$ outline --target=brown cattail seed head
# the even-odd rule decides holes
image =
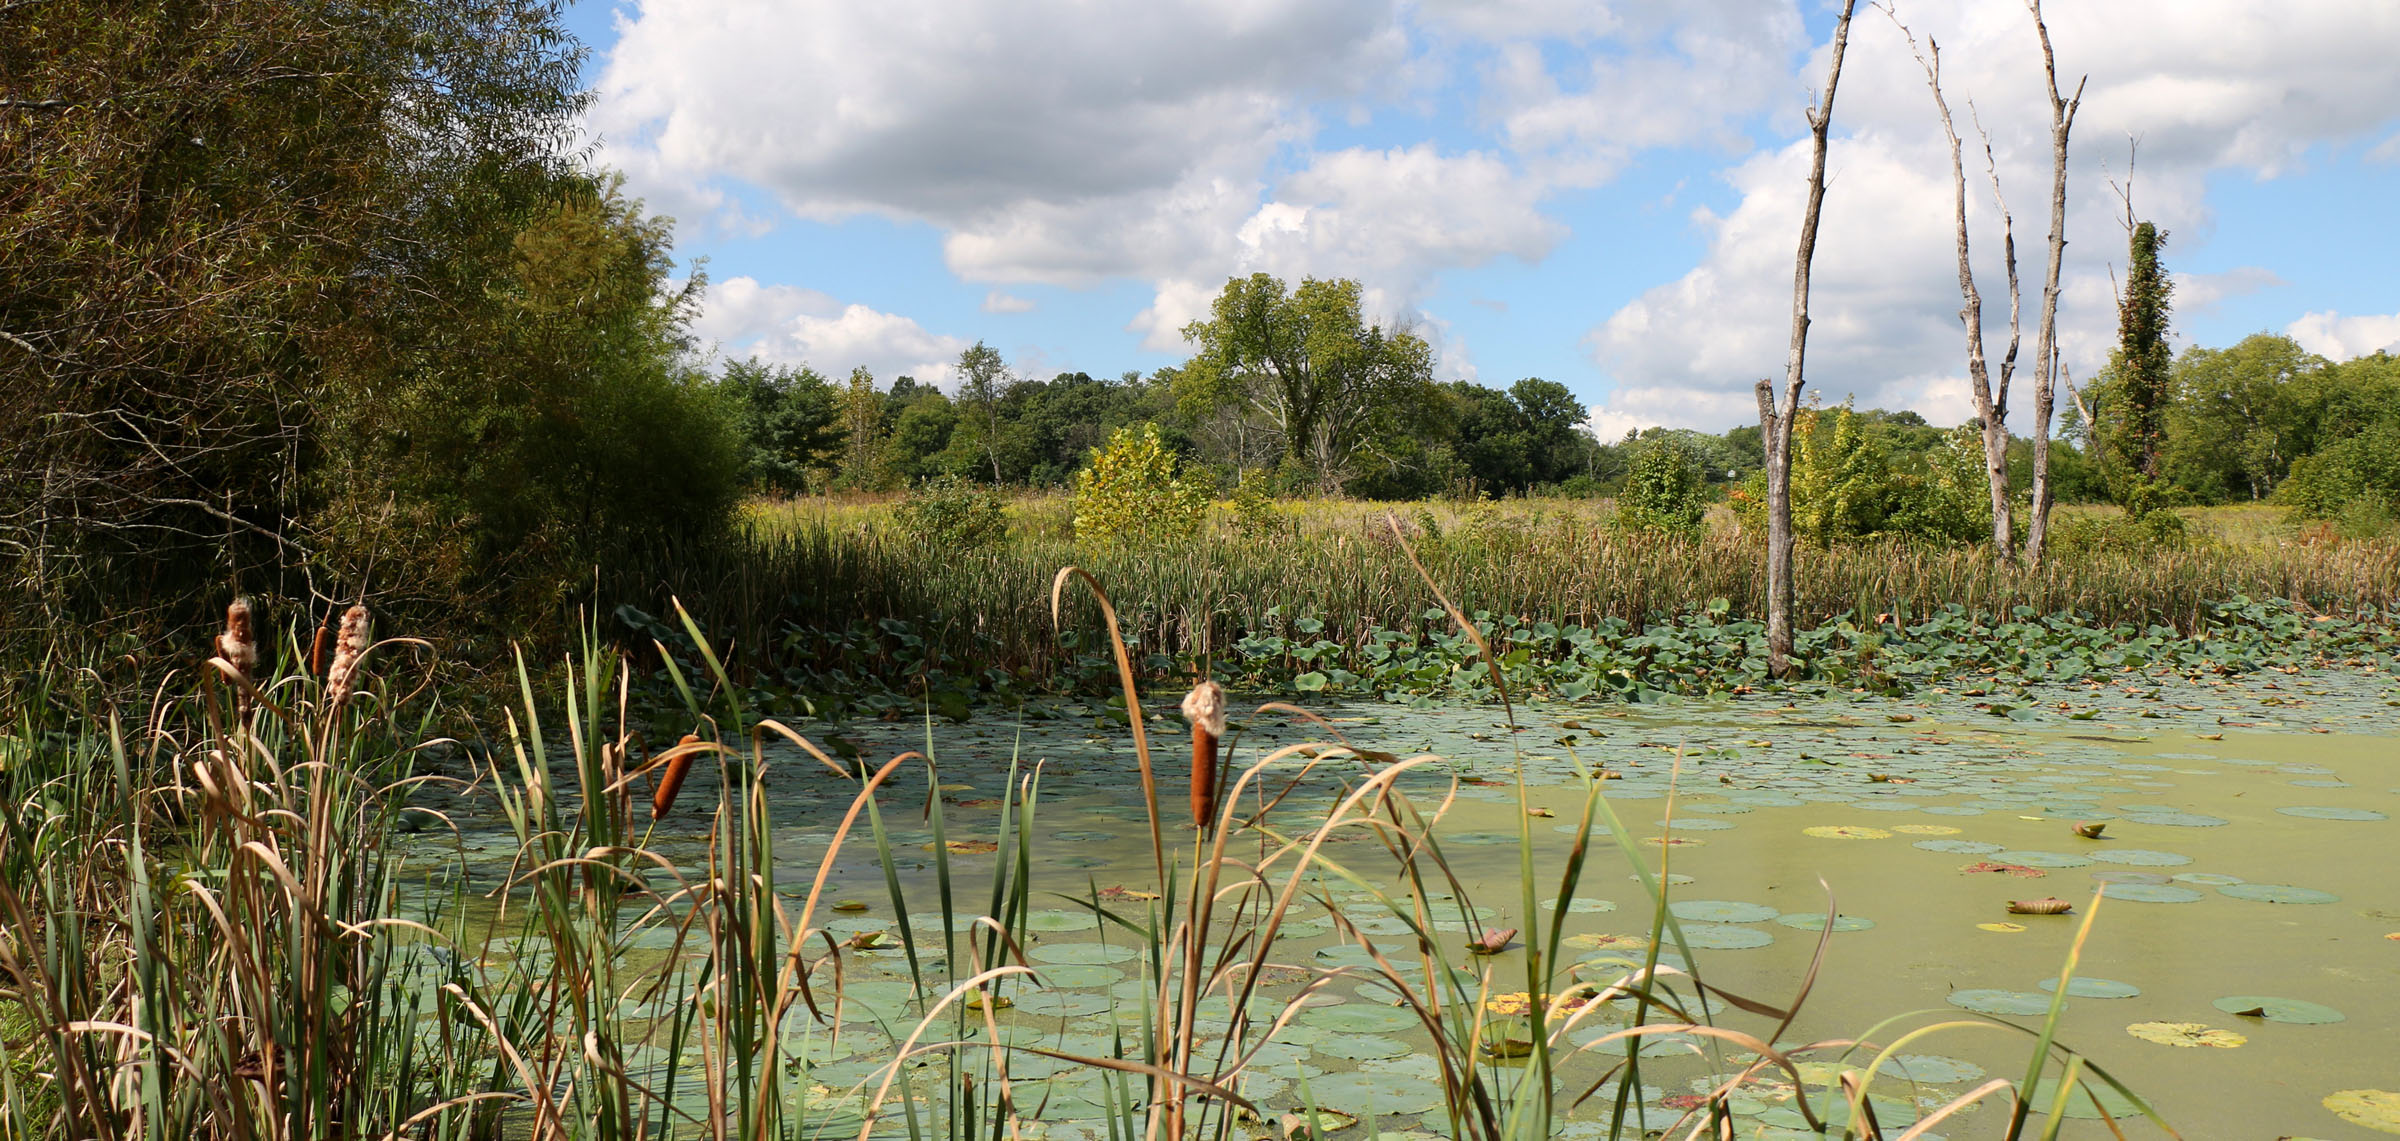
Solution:
[[[251,604],[246,597],[237,597],[228,605],[224,631],[216,639],[216,654],[233,667],[243,679],[252,678],[256,669],[257,653]]]
[[[339,706],[351,692],[355,674],[368,644],[368,610],[362,605],[353,605],[343,615],[332,663],[327,674],[327,700],[329,705]]]
[[[1214,680],[1201,680],[1184,698],[1181,709],[1192,727],[1192,763],[1190,777],[1190,803],[1195,826],[1205,829],[1215,820],[1217,809],[1216,783],[1218,742],[1225,728],[1224,691]]]
[[[686,753],[672,758],[665,765],[660,781],[653,793],[653,818],[663,817],[670,809],[693,763],[696,753]],[[696,735],[686,734],[676,746],[680,749],[698,745],[700,740]]]

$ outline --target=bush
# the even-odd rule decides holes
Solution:
[[[1254,537],[1281,533],[1292,529],[1290,521],[1276,511],[1273,476],[1264,468],[1250,468],[1242,473],[1234,491],[1231,503],[1234,527],[1240,534]]]
[[[937,546],[963,550],[980,549],[999,545],[1007,539],[1008,527],[1001,499],[995,490],[950,476],[938,476],[921,483],[894,512],[901,524],[923,540]]]
[[[1992,530],[1990,496],[1980,429],[1969,423],[1949,430],[1942,443],[1925,454],[1926,469],[1922,474],[1894,478],[1888,524],[1891,531],[1901,534],[1961,543],[1988,541]]]
[[[1618,501],[1618,520],[1624,525],[1638,529],[1688,533],[1698,532],[1707,510],[1706,476],[1697,453],[1684,440],[1668,434],[1645,441],[1632,461],[1624,490]]]
[[[1076,539],[1099,545],[1190,537],[1204,525],[1210,500],[1208,489],[1198,480],[1184,477],[1175,454],[1165,446],[1156,423],[1118,429],[1105,446],[1093,449],[1088,466],[1077,473],[1073,490]]]

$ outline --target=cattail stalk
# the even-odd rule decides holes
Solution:
[[[653,819],[663,817],[670,809],[699,750],[693,748],[701,742],[696,735],[686,734],[671,753],[652,798]]]
[[[1191,805],[1195,827],[1207,829],[1217,816],[1216,787],[1219,741],[1225,729],[1224,689],[1212,680],[1201,680],[1183,699],[1181,709],[1192,728]]]
[[[325,677],[328,708],[339,708],[352,691],[356,673],[368,645],[368,610],[362,605],[353,605],[344,612],[332,662]]]

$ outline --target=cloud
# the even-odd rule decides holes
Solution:
[[[2400,10],[2309,0],[2262,9],[2233,0],[2131,1],[2050,10],[2063,87],[2071,92],[2083,68],[2094,73],[2075,130],[2060,321],[2062,354],[2073,376],[2088,376],[2105,361],[2115,326],[2110,266],[2123,260],[2122,208],[2107,184],[2125,181],[2127,133],[2141,138],[2133,189],[2138,211],[2186,240],[2204,240],[2216,221],[2207,203],[2207,177],[2227,168],[2267,179],[2295,171],[2314,147],[2379,131],[2400,99],[2400,71],[2386,66],[2387,45],[2400,40]],[[1836,108],[1826,208],[1816,253],[1807,362],[1811,389],[1921,411],[1937,421],[1961,405],[1954,386],[1964,370],[1947,155],[1922,72],[1892,24],[1877,13],[1856,23]],[[1607,401],[1612,412],[1709,427],[1756,419],[1751,386],[1759,376],[1782,377],[1789,335],[1793,254],[1806,185],[1807,143],[1804,138],[1735,163],[1721,174],[1740,200],[1727,211],[1694,213],[1708,253],[1682,277],[1646,290],[1594,328],[1586,344],[1621,386]],[[1980,165],[1968,104],[1987,127],[2014,221],[2025,291],[2024,354],[2031,354],[2048,220],[2049,114],[2032,27],[2019,6],[1908,0],[1900,15],[1943,44],[1944,83],[1969,145],[1970,213],[1989,350],[1996,359],[2005,340],[2007,299],[1998,260],[1998,215]],[[2179,306],[2191,312],[2282,281],[2269,266],[2179,278]],[[1791,138],[1808,89],[1823,82],[1824,47],[1778,79],[1789,107],[1776,118]],[[2027,428],[2032,362],[2021,356],[2011,423]]]
[[[994,289],[987,292],[981,306],[982,312],[994,314],[1014,314],[1030,312],[1036,308],[1036,303],[1030,299],[1019,297],[998,289]]]
[[[2337,312],[2309,312],[2290,324],[2285,331],[2307,351],[2338,361],[2368,355],[2380,351],[2400,352],[2400,314],[2341,317]]]
[[[2214,312],[2224,301],[2252,294],[2264,289],[2288,284],[2282,277],[2263,267],[2246,266],[2216,273],[2172,273],[2174,310],[2185,314],[2200,315]]]
[[[748,276],[710,284],[693,332],[722,354],[812,367],[831,377],[845,376],[854,367],[864,366],[885,382],[904,373],[925,382],[946,383],[968,342],[960,337],[931,334],[910,318],[854,303],[844,305],[822,292],[783,285],[762,285]]]

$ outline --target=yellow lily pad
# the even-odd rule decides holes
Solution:
[[[1840,839],[1888,839],[1893,833],[1885,829],[1855,825],[1829,825],[1810,827],[1803,829],[1804,834],[1817,838]]]
[[[2400,1093],[2370,1089],[2340,1090],[2322,1099],[2322,1105],[2346,1121],[2377,1132],[2400,1134]]]
[[[2018,933],[2027,929],[2024,925],[2011,922],[1988,922],[1977,924],[1978,929],[1994,932],[2005,933]]]
[[[2139,1039],[2163,1045],[2188,1048],[2206,1047],[2235,1048],[2245,1045],[2248,1040],[2246,1036],[2230,1030],[2209,1027],[2201,1023],[2155,1021],[2130,1024],[2126,1032]]]
[[[1907,824],[1895,826],[1892,831],[1905,834],[1932,836],[1947,836],[1960,834],[1962,829],[1952,826],[1928,824]]]

